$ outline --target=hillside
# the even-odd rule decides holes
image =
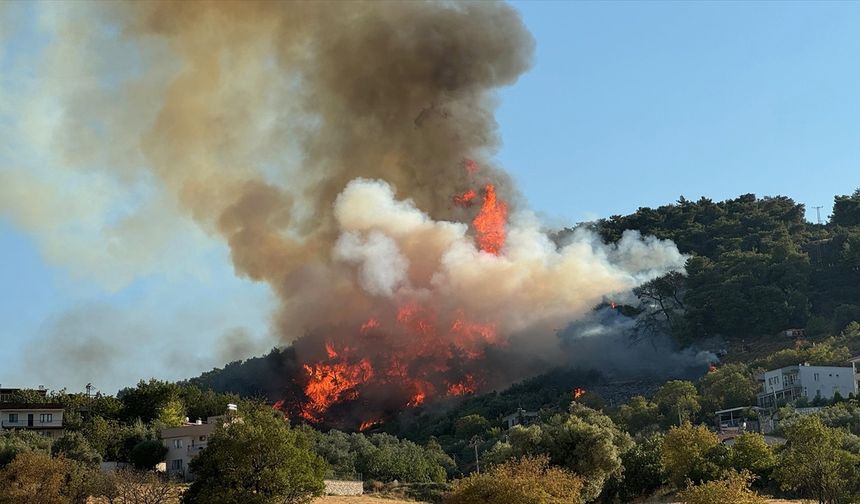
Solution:
[[[677,276],[670,282],[656,283],[650,291],[640,288],[640,298],[657,303],[656,315],[679,341],[688,343],[714,336],[751,343],[790,328],[803,328],[809,337],[821,337],[839,332],[851,321],[860,319],[860,191],[855,191],[851,196],[835,196],[832,216],[827,224],[820,225],[804,221],[804,206],[784,197],[757,198],[752,194],[717,203],[704,198],[694,202],[681,198],[677,203],[656,208],[642,208],[633,214],[601,220],[593,225],[606,240],[616,241],[625,230],[638,230],[643,234],[673,240],[682,252],[690,255],[686,277]]]
[[[617,216],[587,224],[608,241],[616,241],[629,229],[674,241],[683,253],[688,254],[687,275],[671,274],[634,290],[638,299],[616,307],[597,306],[595,320],[602,324],[626,319],[620,338],[665,344],[716,351],[723,362],[750,364],[752,369],[800,362],[837,363],[860,349],[851,321],[860,320],[860,190],[849,196],[837,196],[831,221],[822,225],[805,222],[803,206],[785,197],[759,198],[749,194],[719,203],[704,199],[694,202],[681,198],[677,203],[656,208],[642,208],[628,216]],[[551,412],[566,408],[574,387],[585,387],[596,406],[617,406],[635,395],[650,396],[667,378],[699,379],[708,366],[692,367],[692,374],[682,375],[665,372],[644,376],[619,376],[604,365],[606,359],[592,362],[587,358],[575,360],[576,366],[544,372],[505,391],[435,402],[429,407],[411,408],[387,419],[378,429],[422,442],[439,437],[446,449],[466,457],[470,448],[464,440],[444,439],[456,430],[456,421],[469,415],[479,415],[500,427],[502,417],[520,409]],[[302,387],[287,377],[301,376],[293,348],[275,349],[265,356],[232,363],[188,381],[202,388],[276,401],[285,397],[302,397]],[[805,346],[779,333],[792,328],[805,330]],[[605,352],[642,353],[607,344]],[[554,237],[561,243],[572,230],[565,230]],[[575,324],[559,335],[577,332]],[[748,404],[749,398],[736,399],[737,404]],[[579,353],[584,352],[581,342],[574,346]],[[678,368],[673,362],[663,368]]]

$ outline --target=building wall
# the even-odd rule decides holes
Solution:
[[[801,395],[811,400],[818,396],[829,400],[838,391],[844,398],[856,392],[853,369],[849,367],[819,366],[791,366],[774,370],[764,373],[763,393],[771,393],[795,387],[801,387]],[[792,384],[787,381],[791,375],[796,375],[796,379]]]
[[[199,425],[189,425],[180,427],[165,429],[161,432],[162,444],[169,450],[165,456],[166,470],[169,475],[190,479],[192,475],[189,469],[189,465],[192,459],[207,446],[209,437],[214,430],[214,424],[201,424]],[[178,468],[176,461],[181,461]]]
[[[63,427],[63,416],[64,410],[60,408],[47,408],[36,405],[29,407],[4,407],[0,403],[0,430],[5,429],[24,429],[37,432],[48,437],[56,438],[61,436],[64,432]],[[28,418],[32,414],[32,424],[31,426]]]
[[[855,393],[853,372],[852,368],[840,367],[808,366],[799,366],[800,383],[803,388],[805,396],[811,400],[820,395],[821,398],[830,399],[838,391],[842,397],[846,398],[851,394]]]
[[[359,481],[331,480],[324,480],[325,489],[324,491],[326,495],[339,496],[348,496],[363,495],[363,483]]]

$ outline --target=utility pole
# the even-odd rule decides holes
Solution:
[[[817,219],[817,224],[821,225],[822,224],[821,215],[821,209],[825,207],[821,206],[813,206],[812,209],[813,207],[816,211]]]
[[[476,436],[472,438],[472,446],[474,447],[476,466],[476,473],[480,475],[480,469],[478,449],[478,445],[481,440],[478,436]]]

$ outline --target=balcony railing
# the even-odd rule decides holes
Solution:
[[[26,419],[22,420],[20,419],[16,422],[12,422],[5,420],[0,421],[0,428],[53,428],[62,427],[62,421],[55,421],[42,423],[36,420],[30,425]]]

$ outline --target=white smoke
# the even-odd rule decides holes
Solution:
[[[608,295],[624,292],[668,272],[683,270],[685,258],[672,242],[628,232],[616,245],[603,244],[595,233],[579,228],[561,248],[551,241],[534,216],[525,210],[514,214],[509,225],[507,243],[499,256],[479,251],[465,224],[432,220],[409,200],[397,201],[392,186],[381,180],[356,179],[349,183],[335,203],[335,214],[341,233],[334,256],[355,268],[354,277],[368,295],[402,299],[432,299],[434,304],[449,310],[462,310],[475,320],[494,323],[506,333],[522,332],[527,329],[551,329],[583,315]]]

